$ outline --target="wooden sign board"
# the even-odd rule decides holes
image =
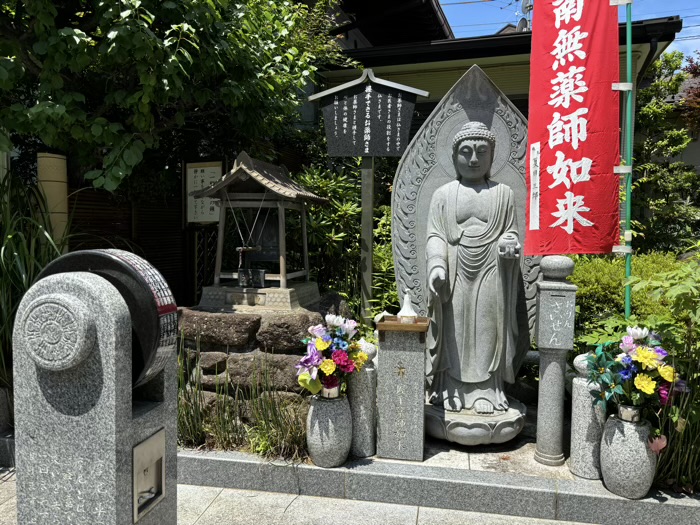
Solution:
[[[409,141],[410,127],[416,100],[416,94],[370,82],[349,87],[321,98],[320,103],[324,120],[329,156],[392,157],[398,157],[402,155]]]
[[[187,207],[187,223],[206,223],[219,221],[219,207],[216,200],[208,197],[195,199],[191,194],[194,191],[205,188],[220,180],[222,176],[223,165],[222,161],[207,162],[187,163],[185,167]]]

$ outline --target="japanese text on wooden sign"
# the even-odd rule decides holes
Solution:
[[[364,84],[356,85],[322,98],[321,103],[328,147],[329,156],[401,156],[408,143],[411,122],[416,99],[416,95],[386,86],[368,82]]]
[[[186,180],[187,218],[188,223],[197,223],[218,222],[220,211],[215,199],[211,198],[195,198],[190,194],[194,191],[206,188],[220,180],[222,176],[222,169],[223,163],[220,161],[212,162],[187,163],[185,171]]]
[[[619,162],[619,94],[612,89],[612,84],[619,81],[619,60],[617,8],[609,6],[609,0],[542,0],[534,11],[530,81],[527,226],[525,255],[544,255],[574,253],[609,253],[619,240],[619,179],[613,169]]]

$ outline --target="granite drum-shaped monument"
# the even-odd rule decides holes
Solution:
[[[120,293],[126,302],[130,312],[132,328],[132,370],[134,387],[147,383],[161,371],[174,345],[177,331],[177,308],[171,292],[162,275],[143,259],[130,252],[116,249],[99,249],[72,252],[53,260],[40,274],[39,279],[59,273],[84,271],[100,275],[112,284]]]
[[[13,335],[18,524],[23,525],[69,524],[74,525],[170,525],[176,523],[177,356],[174,344],[159,347],[159,369],[145,382],[134,388],[132,335],[134,322],[127,300],[119,290],[98,272],[68,272],[43,276],[26,293],[18,309]],[[157,273],[146,261],[131,254],[142,269]]]
[[[446,95],[412,141],[399,166],[394,183],[392,207],[393,246],[398,288],[407,290],[418,313],[431,318],[427,339],[426,374],[429,404],[426,408],[426,431],[433,436],[468,445],[505,442],[519,433],[524,424],[525,405],[505,395],[505,384],[513,382],[529,345],[535,294],[532,282],[537,278],[536,260],[521,258],[521,247],[524,235],[526,120],[476,65]]]

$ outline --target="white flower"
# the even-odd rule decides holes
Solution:
[[[638,326],[632,327],[627,326],[627,332],[629,336],[636,340],[642,340],[647,338],[649,331],[647,328],[639,328]]]
[[[325,321],[328,327],[337,327],[342,325],[345,320],[343,317],[331,314],[327,314],[325,317]]]

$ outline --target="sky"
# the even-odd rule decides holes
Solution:
[[[495,33],[508,23],[516,24],[522,16],[521,12],[523,0],[440,0],[440,4],[448,19],[456,38],[476,37]],[[683,20],[683,28],[667,51],[679,50],[687,54],[691,54],[700,48],[700,0],[634,0],[632,5],[633,21],[679,15]],[[625,7],[619,7],[620,22],[625,20]]]

